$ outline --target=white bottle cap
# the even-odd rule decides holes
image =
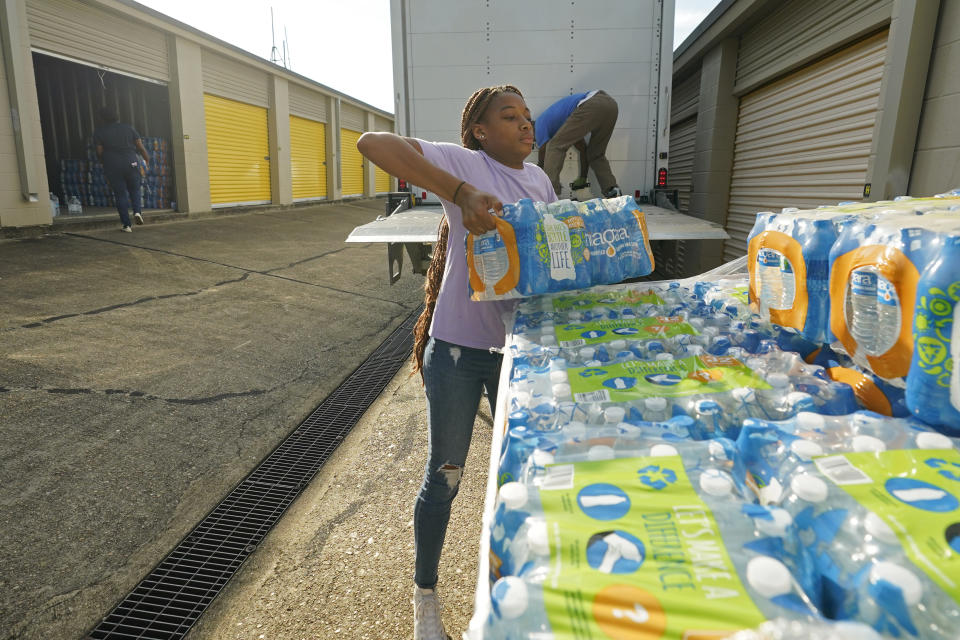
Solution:
[[[513,481],[505,483],[499,488],[500,499],[508,509],[518,509],[524,506],[528,499],[527,487],[522,483]]]
[[[491,589],[491,596],[497,603],[496,609],[503,619],[516,619],[523,615],[528,607],[529,598],[527,586],[521,578],[513,576],[507,576],[499,579]]]
[[[824,428],[826,424],[825,418],[819,414],[811,412],[798,412],[795,417],[795,423],[798,428],[803,429],[810,429],[815,430]]]
[[[609,345],[613,351],[620,351],[626,348],[626,340],[620,339],[610,341]]]
[[[687,348],[688,353],[695,356],[703,355],[705,352],[704,348],[700,345],[692,345]]]
[[[604,408],[603,412],[605,421],[609,423],[614,424],[621,422],[624,418],[626,413],[624,408],[620,406],[612,406]]]
[[[747,367],[754,371],[762,371],[764,367],[764,362],[762,359],[755,357],[751,357],[745,363]]]
[[[564,435],[573,438],[581,437],[586,434],[586,424],[581,421],[571,421],[563,427],[563,431]]]
[[[755,393],[753,389],[748,387],[740,387],[732,390],[731,393],[736,400],[740,402],[752,402],[755,398]]]
[[[907,606],[912,607],[919,603],[923,594],[923,588],[921,582],[912,571],[896,563],[883,561],[876,563],[870,571],[869,579],[872,584],[884,580],[900,588]]]
[[[813,503],[819,503],[823,501],[827,498],[829,491],[825,482],[818,477],[807,474],[803,474],[797,476],[792,479],[790,484],[792,492],[803,500]]]
[[[830,626],[832,633],[825,640],[883,640],[879,633],[865,623],[850,621],[831,621]]]
[[[644,404],[646,408],[652,411],[661,411],[666,409],[667,403],[666,398],[660,397],[649,397],[644,400]]]
[[[560,383],[552,385],[552,392],[555,399],[559,400],[563,400],[571,398],[572,391],[570,385],[566,383]]]
[[[880,541],[892,545],[898,545],[900,544],[896,535],[892,528],[875,512],[871,511],[867,515],[864,520],[864,527],[866,531]]]
[[[788,568],[780,561],[768,556],[759,556],[751,559],[747,564],[746,574],[748,583],[758,594],[768,599],[789,593],[793,590],[792,578]]]
[[[789,377],[786,373],[775,372],[768,375],[766,379],[769,384],[776,389],[780,389],[788,387],[790,383]]]
[[[886,451],[886,446],[884,442],[878,438],[867,435],[857,435],[852,438],[852,447],[855,452],[881,452]]]
[[[803,403],[809,402],[810,406],[814,403],[813,398],[809,393],[797,391],[794,391],[787,394],[786,399],[788,406],[795,407]]]
[[[615,458],[615,453],[612,447],[605,445],[596,445],[589,448],[587,455],[587,459],[591,461],[610,460]]]
[[[707,445],[709,454],[713,457],[722,460],[728,460],[727,452],[721,443],[714,440],[710,440]]]
[[[659,353],[655,356],[655,360],[662,361],[673,360],[674,356],[668,352],[662,352],[664,353]]]
[[[587,361],[591,360],[595,357],[596,349],[593,347],[584,347],[580,349],[578,354],[582,360]]]
[[[550,371],[549,376],[551,382],[555,384],[560,383],[567,382],[568,378],[567,371],[558,369]]]
[[[530,457],[534,465],[537,466],[542,467],[549,464],[553,464],[555,458],[553,454],[542,449],[536,448],[533,451]]]
[[[797,456],[802,460],[809,461],[816,456],[823,455],[823,448],[818,444],[810,440],[800,439],[791,443],[790,448],[791,452]]]
[[[527,533],[527,537],[528,543],[532,551],[538,555],[549,555],[549,550],[548,529],[545,521],[539,518],[531,518],[526,519],[529,526]]]
[[[916,438],[916,444],[919,449],[953,449],[953,444],[951,439],[943,434],[931,432],[920,432]]]
[[[754,518],[755,528],[765,535],[779,537],[785,535],[787,530],[793,522],[791,514],[785,509],[777,507],[773,507],[768,510],[773,519],[761,518]]]
[[[702,490],[709,495],[719,497],[726,496],[732,493],[734,485],[732,480],[729,475],[721,471],[714,469],[708,469],[700,475],[699,483]]]
[[[555,346],[557,343],[555,335],[545,333],[540,339],[540,344],[546,347]]]
[[[650,456],[655,457],[661,457],[676,456],[680,454],[674,446],[667,444],[657,444],[650,448]]]

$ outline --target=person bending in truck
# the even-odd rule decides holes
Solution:
[[[548,107],[535,119],[535,137],[539,152],[538,165],[542,167],[551,180],[555,193],[559,196],[561,191],[560,176],[566,152],[570,146],[575,146],[580,154],[580,174],[573,187],[578,188],[586,185],[587,166],[592,168],[599,182],[604,197],[615,197],[621,195],[621,191],[611,170],[605,154],[618,117],[618,106],[615,100],[601,89],[563,97]],[[584,141],[589,133],[589,141]]]
[[[424,476],[414,508],[415,563],[414,582],[414,639],[419,640],[446,640],[436,593],[439,561],[453,501],[458,492],[481,398],[485,389],[492,415],[495,409],[506,330],[502,316],[514,308],[515,301],[471,301],[469,296],[465,244],[466,233],[480,234],[493,230],[503,202],[515,202],[525,197],[550,203],[557,199],[547,175],[534,164],[523,162],[533,149],[534,135],[530,113],[518,88],[504,85],[480,89],[470,97],[461,115],[461,145],[408,138],[385,132],[365,132],[356,144],[360,152],[387,173],[426,188],[439,196],[444,210],[438,242],[425,281],[425,307],[414,328],[414,370],[421,373],[426,394],[429,449]]]
[[[116,206],[122,223],[122,232],[132,232],[128,209],[132,207],[137,224],[143,224],[141,209],[141,175],[137,160],[138,152],[143,158],[145,163],[149,165],[149,157],[138,133],[131,125],[119,122],[118,114],[109,107],[102,107],[98,113],[103,125],[94,132],[93,137],[98,158],[103,163],[105,176],[113,192]]]

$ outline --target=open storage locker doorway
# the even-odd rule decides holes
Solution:
[[[143,209],[176,209],[168,86],[158,81],[150,81],[56,57],[34,52],[33,58],[47,175],[50,189],[60,199],[62,216],[67,214],[66,204],[72,196],[79,197],[85,216],[115,212],[112,192],[107,183],[92,143],[93,133],[100,124],[97,113],[101,106],[109,106],[117,112],[121,121],[130,124],[138,131],[150,157],[149,167],[141,167],[143,177],[141,194]]]

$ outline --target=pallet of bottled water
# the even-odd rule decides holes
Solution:
[[[953,364],[960,353],[960,340],[954,339],[960,294],[960,190],[928,198],[898,198],[894,201],[870,203],[847,203],[810,210],[786,209],[779,213],[760,212],[748,239],[748,263],[750,274],[750,296],[764,318],[817,345],[826,345],[851,359],[855,370],[866,372],[903,391],[908,409],[916,416],[952,435],[960,435],[960,379]]]
[[[876,639],[890,637],[955,638],[960,625],[957,579],[960,574],[960,455],[957,442],[911,418],[894,418],[858,410],[853,390],[790,349],[797,336],[751,313],[746,276],[715,279],[602,287],[520,301],[508,343],[507,431],[498,450],[497,489],[489,531],[489,598],[479,606],[467,636],[474,639],[627,638],[758,638]]]

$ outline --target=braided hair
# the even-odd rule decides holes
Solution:
[[[425,293],[424,308],[414,327],[414,343],[413,352],[414,356],[413,371],[422,373],[424,355],[429,336],[429,332],[444,272],[449,231],[448,219],[443,215],[439,228],[438,239],[426,277],[424,287]],[[473,128],[484,116],[492,100],[503,93],[514,93],[522,97],[520,90],[512,85],[498,85],[477,90],[468,100],[463,110],[461,120],[461,142],[463,147],[473,150],[481,150],[481,142],[474,136]]]

